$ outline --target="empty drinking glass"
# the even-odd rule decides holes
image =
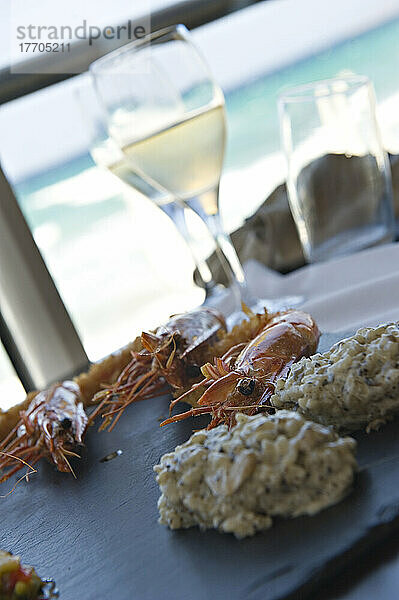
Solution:
[[[392,240],[394,232],[391,174],[387,155],[382,145],[375,114],[375,98],[373,88],[369,79],[360,75],[315,82],[287,90],[279,96],[279,110],[282,141],[288,164],[287,188],[290,205],[306,258],[310,262],[329,259]]]

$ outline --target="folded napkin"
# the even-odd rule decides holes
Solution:
[[[275,189],[253,216],[247,219],[243,226],[231,234],[232,239],[242,263],[255,260],[270,268],[284,273],[304,265],[304,259],[296,228],[290,211],[285,183]],[[359,162],[356,157],[348,158],[344,155],[326,155],[304,168],[303,177],[312,177],[313,195],[319,197],[327,215],[334,205],[334,219],[326,219],[327,225],[332,222],[335,227],[339,226],[339,219],[344,222],[347,217],[344,203],[337,207],[336,191],[338,185],[342,199],[350,196],[353,204],[358,206],[361,212],[365,178],[362,170],[364,163]],[[399,237],[399,155],[390,155],[397,233]],[[217,256],[214,254],[209,258],[208,263],[215,280],[225,284],[226,277]]]

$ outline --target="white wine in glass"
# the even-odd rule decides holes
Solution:
[[[185,220],[185,212],[189,210],[185,205],[159,186],[155,187],[133,169],[128,157],[123,153],[114,140],[109,137],[106,125],[106,116],[93,87],[91,78],[76,90],[76,99],[81,113],[82,121],[88,136],[88,143],[90,154],[97,165],[105,168],[129,186],[146,196],[164,212],[173,222],[187,244],[190,250],[208,299],[220,291],[218,286],[213,279],[211,272],[204,258],[200,256],[192,239]]]
[[[242,300],[252,303],[240,262],[230,239],[224,231],[220,219],[218,204],[219,183],[223,162],[226,135],[225,124],[224,95],[213,79],[206,64],[191,42],[186,27],[178,25],[157,32],[123,47],[94,62],[90,68],[99,95],[108,112],[110,133],[129,160],[136,171],[148,181],[160,186],[195,210],[206,223],[227,266],[233,288],[237,296],[236,309]]]
[[[213,78],[206,63],[191,41],[189,32],[182,24],[155,32],[112,52],[93,63],[90,67],[97,91],[108,114],[108,131],[130,162],[134,170],[152,184],[161,187],[197,212],[209,229],[226,266],[235,300],[235,308],[240,310],[242,301],[251,306],[266,304],[253,297],[249,291],[241,264],[230,238],[223,229],[219,211],[219,184],[223,163],[226,135],[225,101],[222,91]]]
[[[226,133],[225,127],[224,106],[219,104],[212,108],[198,112],[180,122],[150,136],[127,145],[122,148],[123,152],[137,167],[141,171],[182,200],[189,200],[194,196],[200,196],[217,188],[222,168]]]

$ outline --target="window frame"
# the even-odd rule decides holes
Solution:
[[[89,361],[79,336],[48,270],[22,213],[17,200],[0,166],[0,303],[4,326],[1,331],[2,342],[25,389],[44,387],[57,380],[86,368]]]
[[[16,99],[72,77],[79,73],[85,72],[93,61],[110,51],[119,47],[125,43],[123,40],[113,40],[113,43],[106,46],[89,46],[80,42],[73,42],[73,73],[46,73],[46,65],[47,61],[46,54],[41,55],[34,59],[30,59],[29,74],[12,73],[10,68],[0,69],[0,105]],[[220,18],[230,13],[264,0],[213,0],[205,2],[201,0],[183,0],[172,4],[168,7],[155,12],[151,14],[151,31],[179,23],[185,24],[188,29],[192,29]],[[62,70],[64,63],[66,70],[68,65],[68,55],[60,53],[58,57],[59,61],[59,70]],[[140,24],[140,19],[136,18],[131,20],[132,28]]]

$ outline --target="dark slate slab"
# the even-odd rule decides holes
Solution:
[[[399,527],[399,423],[392,423],[378,433],[358,435],[360,471],[353,493],[341,503],[313,517],[278,521],[272,529],[253,538],[239,541],[230,535],[222,535],[212,531],[203,533],[195,529],[173,532],[157,524],[157,501],[159,494],[152,468],[162,455],[189,437],[193,424],[187,421],[159,430],[159,421],[167,412],[168,398],[164,397],[132,406],[112,434],[98,434],[94,429],[88,433],[86,454],[76,467],[79,480],[59,473],[49,464],[43,462],[29,484],[21,483],[12,495],[1,501],[2,519],[0,547],[22,555],[25,562],[36,565],[42,575],[55,577],[63,600],[187,600],[229,599],[236,600],[275,600],[283,598],[303,598],[349,561]],[[124,454],[109,462],[100,463],[100,458],[120,448]],[[324,349],[343,336],[324,336],[321,344]]]

